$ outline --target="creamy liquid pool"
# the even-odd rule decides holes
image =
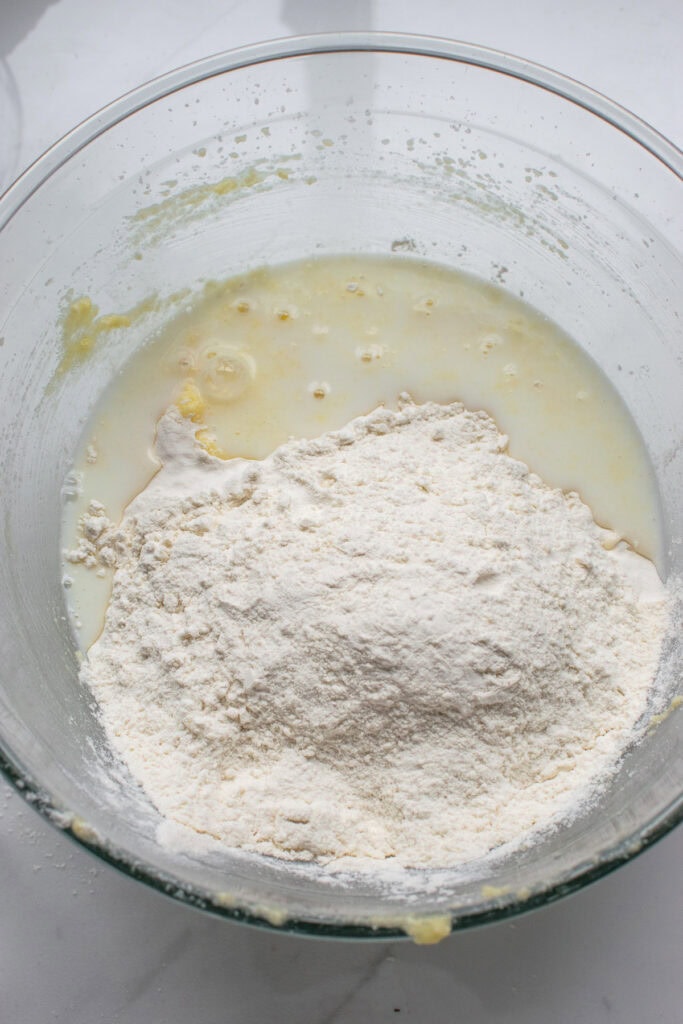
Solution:
[[[191,312],[181,315],[132,359],[101,399],[74,460],[80,492],[65,504],[63,534],[65,549],[75,547],[78,518],[92,498],[104,503],[110,519],[119,520],[127,503],[146,485],[160,465],[154,454],[155,422],[173,401],[196,423],[205,447],[222,457],[262,458],[290,437],[314,437],[382,404],[393,407],[400,392],[408,391],[415,401],[462,402],[470,408],[487,410],[510,439],[510,454],[524,461],[549,484],[580,492],[597,521],[627,539],[638,552],[656,560],[659,552],[659,514],[652,472],[640,434],[613,388],[593,363],[558,327],[501,289],[437,265],[399,258],[350,256],[325,258],[262,269],[220,284],[209,284]],[[64,563],[70,608],[81,648],[87,649],[101,630],[111,580],[81,566]]]

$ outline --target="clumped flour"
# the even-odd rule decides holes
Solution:
[[[164,466],[115,528],[95,502],[83,519],[81,542],[72,559],[115,569],[105,628],[84,663],[83,676],[97,697],[111,741],[162,814],[172,821],[244,850],[344,867],[383,863],[424,867],[462,864],[569,816],[612,772],[643,711],[656,668],[667,614],[666,594],[653,566],[596,525],[580,497],[550,487],[511,456],[491,417],[456,404],[415,406],[405,397],[397,412],[381,408],[315,440],[289,441],[262,462],[216,460],[196,445],[192,425],[170,410],[160,422],[156,446]]]

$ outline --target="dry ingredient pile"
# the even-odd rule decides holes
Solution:
[[[288,441],[262,462],[216,460],[195,442],[193,425],[171,409],[160,421],[156,446],[164,466],[115,527],[95,502],[81,521],[81,543],[70,559],[115,569],[105,628],[84,662],[83,677],[96,694],[111,741],[160,812],[172,821],[244,850],[347,867],[389,862],[403,866],[453,866],[528,837],[554,821],[566,819],[612,772],[643,711],[656,668],[667,614],[665,591],[652,564],[597,526],[579,497],[550,487],[506,452],[506,440],[488,415],[453,405],[415,405],[405,396],[396,412],[381,408],[315,440]]]

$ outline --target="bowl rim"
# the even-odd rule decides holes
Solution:
[[[356,32],[324,33],[282,37],[221,52],[184,65],[151,79],[104,106],[71,129],[28,166],[0,197],[0,230],[50,175],[101,134],[144,107],[180,89],[221,74],[262,63],[317,54],[351,52],[380,52],[437,58],[502,73],[561,97],[593,114],[636,142],[677,176],[683,180],[683,151],[655,128],[623,106],[583,83],[545,66],[505,52],[471,43],[418,34],[360,31]]]
[[[415,34],[365,31],[300,35],[274,39],[221,52],[189,63],[152,79],[116,99],[81,122],[47,149],[0,196],[0,232],[53,174],[89,144],[129,116],[172,93],[216,76],[264,63],[322,54],[372,52],[441,59],[503,74],[542,89],[580,107],[630,138],[683,181],[683,151],[640,117],[591,88],[553,69],[504,52],[466,42]],[[258,911],[214,903],[210,893],[193,889],[175,877],[166,876],[121,851],[102,846],[73,813],[60,808],[11,754],[0,738],[0,773],[30,805],[51,823],[84,848],[127,875],[184,904],[200,908],[215,915],[281,932],[333,938],[394,940],[407,937],[403,928],[295,918],[275,923]],[[631,836],[599,852],[594,859],[577,864],[560,879],[529,892],[503,894],[486,899],[463,914],[454,909],[441,912],[450,917],[452,931],[498,921],[544,906],[601,878],[650,847],[683,820],[683,793]]]

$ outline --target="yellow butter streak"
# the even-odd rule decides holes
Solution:
[[[135,222],[151,222],[155,225],[162,223],[167,217],[175,218],[197,208],[213,197],[221,197],[245,188],[250,188],[264,181],[264,175],[251,166],[238,175],[225,177],[217,181],[191,187],[158,202],[140,209],[131,219]]]
[[[121,313],[100,314],[99,307],[87,296],[81,296],[70,303],[63,317],[61,326],[63,354],[55,374],[56,378],[61,376],[77,365],[85,361],[95,349],[102,336],[117,330],[128,328],[137,320],[158,308],[158,300],[155,294],[144,299],[134,307]]]
[[[672,699],[666,710],[662,713],[654,715],[649,722],[648,729],[649,732],[653,731],[661,724],[679,707],[683,704],[683,696],[679,695]]]

